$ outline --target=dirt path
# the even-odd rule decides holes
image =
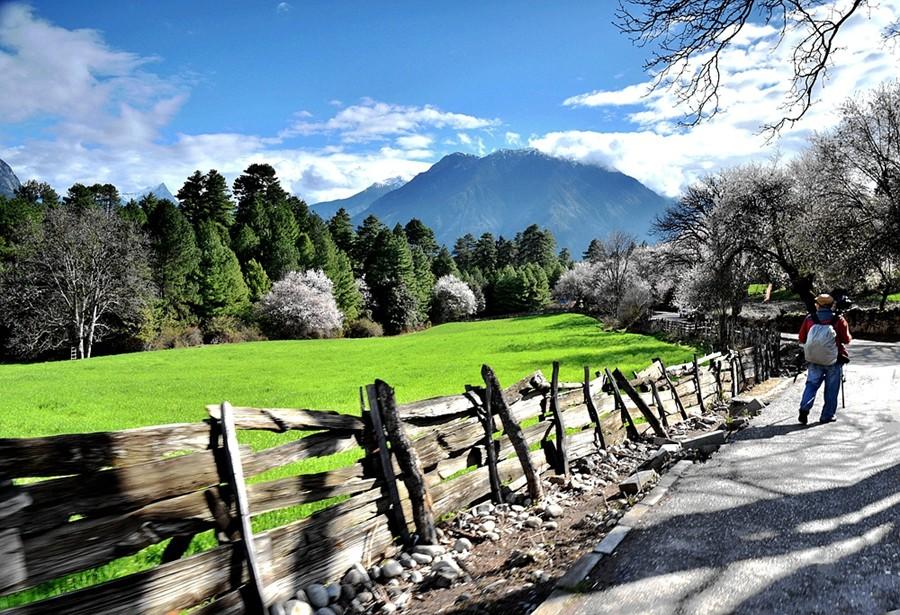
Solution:
[[[853,362],[847,371],[846,409],[839,408],[836,423],[803,427],[797,423],[797,409],[804,382],[803,375],[728,446],[707,463],[691,467],[657,506],[647,513],[614,554],[593,570],[584,593],[573,595],[560,604],[559,612],[581,615],[609,613],[881,613],[900,608],[900,344],[854,342]],[[821,392],[810,418],[816,419],[821,405]]]

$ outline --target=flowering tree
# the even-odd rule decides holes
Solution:
[[[451,274],[443,276],[434,284],[434,298],[433,307],[436,321],[447,322],[464,318],[475,313],[477,307],[475,295],[467,284]]]
[[[281,280],[273,284],[271,291],[265,295],[259,304],[258,309],[261,321],[277,336],[291,338],[319,338],[336,336],[341,329],[343,318],[334,298],[332,281],[320,270],[311,270],[304,272],[290,272]]]

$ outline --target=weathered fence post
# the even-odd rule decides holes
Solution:
[[[226,460],[229,472],[228,481],[231,485],[240,522],[240,531],[244,552],[248,566],[249,590],[245,597],[246,612],[264,615],[268,612],[261,573],[255,550],[247,495],[233,415],[231,405],[226,401],[221,404],[221,417],[220,421]]]
[[[729,367],[731,374],[731,396],[736,397],[739,393],[739,389],[737,365],[736,352],[732,351],[729,354]]]
[[[403,481],[409,494],[414,522],[420,542],[427,544],[437,544],[438,540],[434,522],[433,504],[425,483],[424,474],[417,454],[411,442],[404,431],[396,404],[393,389],[384,381],[377,379],[374,384],[378,404],[391,444],[391,449],[403,473]]]
[[[669,428],[666,411],[663,404],[655,381],[651,380],[650,383],[651,390],[659,415],[660,420],[664,428]]]
[[[688,420],[688,416],[682,403],[680,397],[670,379],[664,363],[659,357],[653,359],[654,362],[659,364],[663,377],[672,394],[677,409],[684,420]]]
[[[467,385],[467,397],[475,404],[478,415],[485,432],[485,450],[492,501],[496,504],[502,503],[502,488],[499,477],[496,452],[493,435],[494,431],[494,423],[490,405],[485,401],[491,398],[492,392],[492,384],[486,384],[483,398],[479,399],[474,388]]]
[[[716,393],[717,399],[721,401],[723,398],[723,389],[721,375],[721,359],[716,359],[713,365],[714,367],[714,373],[716,388]]]
[[[619,410],[622,423],[626,425],[626,433],[628,438],[632,440],[638,440],[640,436],[623,400],[615,379],[607,367],[605,370],[607,380],[611,385],[614,397],[615,405]]]
[[[590,417],[595,426],[595,443],[601,448],[605,450],[606,446],[605,439],[603,435],[598,411],[592,397],[590,389],[590,371],[589,366],[584,366],[584,375],[583,390],[584,400]],[[602,389],[602,380],[601,382],[601,391]]]
[[[559,407],[558,392],[559,368],[560,366],[558,361],[554,361],[552,365],[551,393],[550,398],[551,409],[554,416],[556,441],[556,460],[557,466],[556,470],[558,474],[562,474],[568,481],[570,474],[569,463],[567,453],[565,427],[562,413]]]
[[[638,392],[637,392],[617,367],[613,372],[617,385],[622,388],[635,404],[650,425],[656,435],[665,438],[669,437],[666,430],[662,428],[659,421],[653,414]]]
[[[700,370],[696,353],[693,356],[694,380],[698,402],[702,414],[706,412],[703,396],[703,393],[700,378]]]
[[[486,399],[486,403],[491,405],[491,411],[496,410],[501,419],[506,434],[513,446],[524,472],[530,497],[535,502],[543,498],[543,489],[538,476],[531,462],[530,453],[528,449],[528,444],[519,425],[512,416],[502,394],[502,390],[494,372],[488,365],[484,364],[481,370],[483,380],[491,392],[491,396]]]
[[[409,534],[399,495],[396,484],[396,478],[390,458],[375,386],[367,384],[366,391],[370,409],[362,415],[367,424],[367,428],[371,430],[371,438],[367,438],[369,453],[377,453],[380,469],[380,478],[390,500],[389,516],[394,536],[398,536],[404,545],[409,544]]]

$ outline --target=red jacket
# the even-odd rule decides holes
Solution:
[[[834,317],[833,313],[829,310],[818,310],[817,315],[822,324],[831,324],[836,332],[836,341],[839,355],[845,359],[849,359],[849,355],[845,345],[852,341],[847,321],[841,316]],[[815,324],[811,316],[807,316],[801,326],[798,337],[801,344],[805,344],[809,330]]]

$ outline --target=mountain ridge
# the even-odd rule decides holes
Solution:
[[[15,192],[21,185],[20,181],[10,166],[0,158],[0,196],[11,198],[15,195]]]
[[[433,229],[438,242],[451,246],[459,236],[470,233],[477,237],[485,232],[510,238],[533,222],[552,231],[559,245],[579,255],[595,237],[602,237],[614,230],[625,230],[641,238],[647,238],[653,218],[671,202],[628,175],[598,166],[550,156],[533,149],[498,151],[483,157],[460,153],[449,154],[403,185],[384,194],[350,217],[356,225],[371,213],[387,225],[404,224],[413,217],[418,218]]]

